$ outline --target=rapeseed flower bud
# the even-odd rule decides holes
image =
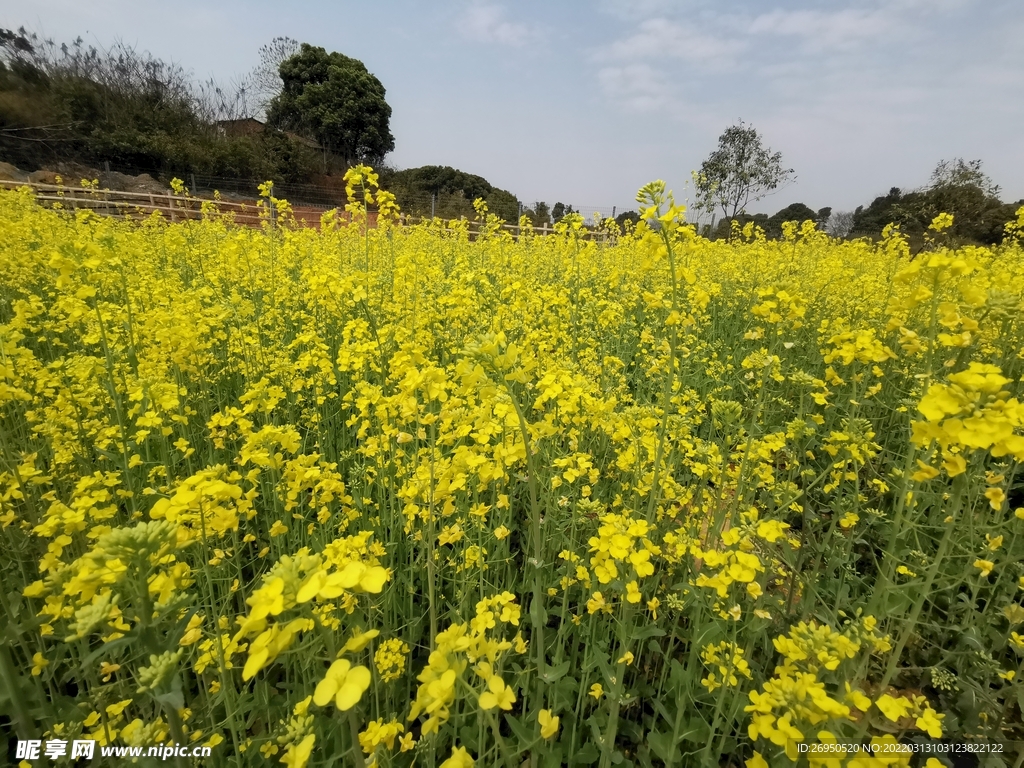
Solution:
[[[406,658],[410,651],[409,645],[397,638],[392,638],[382,642],[374,655],[374,662],[383,682],[390,682],[396,680],[403,674],[406,663]]]

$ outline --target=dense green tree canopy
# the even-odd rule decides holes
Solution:
[[[532,209],[523,210],[523,213],[527,215],[534,226],[542,226],[551,222],[551,208],[545,201],[537,201]]]
[[[396,195],[397,200],[403,211],[415,215],[426,215],[430,213],[446,218],[465,216],[471,218],[475,216],[471,201],[480,198],[486,201],[490,211],[508,222],[517,222],[520,210],[520,201],[512,193],[494,186],[485,178],[447,166],[435,166],[431,165],[401,170],[382,169],[380,178],[382,186]]]
[[[803,202],[797,202],[789,205],[768,218],[765,229],[769,237],[780,237],[782,233],[782,224],[786,222],[794,222],[801,223],[808,220],[818,222],[818,214]]]
[[[566,204],[559,201],[554,204],[551,211],[552,221],[557,222],[567,215],[576,212],[571,204]]]
[[[820,230],[825,230],[832,215],[832,207],[824,207],[816,211],[804,203],[798,202],[789,205],[770,215],[762,213],[753,215],[741,213],[733,217],[725,217],[719,220],[716,228],[710,235],[715,238],[723,239],[731,237],[732,224],[734,220],[742,227],[748,223],[752,223],[763,231],[766,237],[770,239],[777,239],[783,236],[783,224],[787,222],[793,222],[799,225],[808,220],[814,222]]]
[[[379,80],[367,70],[362,62],[336,52],[327,53],[325,49],[304,43],[298,52],[281,63],[279,70],[283,89],[270,103],[267,115],[269,125],[301,133],[317,141],[327,150],[338,155],[348,163],[360,161],[379,163],[395,146],[389,127],[391,109],[385,100],[385,89]]]
[[[1002,202],[998,197],[999,189],[982,170],[980,160],[966,161],[958,158],[951,161],[941,161],[933,172],[929,184],[922,188],[907,192],[893,186],[887,195],[876,197],[868,207],[860,207],[855,211],[852,227],[852,236],[878,236],[887,223],[895,223],[917,243],[933,219],[940,213],[951,213],[955,221],[947,235],[960,243],[996,244],[1003,239],[1005,223],[1013,218],[1018,204],[1013,205]]]
[[[638,212],[631,210],[618,214],[615,218],[615,223],[624,230],[628,221],[634,228],[640,220],[640,216]]]
[[[409,183],[416,189],[433,194],[455,194],[461,192],[466,199],[471,201],[478,198],[486,198],[493,188],[491,184],[481,176],[470,174],[448,166],[439,166],[429,165],[400,172],[408,175]]]

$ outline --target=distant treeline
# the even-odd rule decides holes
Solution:
[[[396,199],[403,211],[418,216],[435,215],[444,218],[472,217],[476,215],[472,204],[475,199],[482,199],[487,203],[488,211],[511,223],[517,223],[524,214],[533,226],[538,227],[555,223],[567,214],[576,212],[572,206],[558,201],[552,206],[542,200],[530,206],[523,203],[511,192],[494,186],[483,177],[461,171],[452,167],[432,165],[402,170],[384,168],[380,175],[381,185],[396,195]]]
[[[426,216],[432,214],[444,218],[473,217],[475,213],[471,202],[478,198],[486,201],[489,210],[507,221],[516,222],[520,214],[520,201],[509,191],[495,187],[482,177],[445,166],[424,166],[417,168],[398,170],[383,168],[380,175],[381,186],[394,193],[401,209],[409,214]]]
[[[969,244],[992,245],[1002,241],[1005,234],[1005,224],[1016,218],[1016,210],[1024,204],[1024,199],[1013,203],[1003,202],[999,197],[999,189],[983,171],[981,160],[966,161],[960,158],[949,161],[941,161],[933,172],[928,185],[907,192],[893,186],[886,195],[877,197],[867,206],[859,206],[853,211],[835,211],[827,207],[816,211],[802,203],[793,203],[770,216],[766,214],[740,215],[734,219],[741,226],[751,222],[769,238],[781,238],[783,223],[789,221],[802,222],[808,220],[816,222],[818,228],[834,236],[848,238],[867,237],[878,238],[889,223],[898,224],[913,246],[922,245],[924,235],[934,218],[941,213],[953,214],[954,224],[945,234],[952,244]],[[713,228],[707,227],[705,233],[717,239],[729,238],[733,219],[723,219],[716,222]]]

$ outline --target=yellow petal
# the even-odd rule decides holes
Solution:
[[[371,672],[366,666],[358,666],[351,669],[337,692],[335,703],[339,710],[346,711],[357,704],[371,683]]]
[[[328,670],[325,676],[318,684],[314,692],[313,699],[314,703],[318,706],[325,706],[335,695],[341,682],[344,680],[352,664],[348,660],[342,659],[334,662]]]
[[[374,566],[369,568],[359,581],[359,585],[364,591],[372,593],[380,593],[388,577],[388,573],[385,568],[378,566]]]

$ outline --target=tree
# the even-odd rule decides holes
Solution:
[[[520,203],[516,196],[506,190],[498,188],[492,188],[491,192],[487,195],[486,199],[490,212],[498,216],[502,219],[508,222],[513,222],[517,221],[520,207]]]
[[[950,234],[964,241],[970,240],[992,244],[1000,241],[1003,233],[1002,226],[1014,213],[998,198],[1000,188],[981,170],[982,160],[964,161],[961,157],[950,161],[942,160],[937,165],[918,205],[910,209],[922,226],[927,226],[939,213],[950,213],[954,215],[954,224]]]
[[[848,211],[833,211],[827,221],[825,228],[826,233],[831,237],[840,238],[845,238],[849,235],[853,228],[854,220],[854,212]]]
[[[294,39],[287,37],[276,37],[271,42],[260,47],[259,52],[259,63],[248,76],[249,86],[253,93],[252,103],[261,112],[265,114],[274,98],[281,94],[282,82],[280,75],[280,65],[300,51],[300,44]]]
[[[534,226],[540,226],[545,225],[551,222],[551,210],[548,204],[542,201],[537,201],[532,209],[524,209],[523,213],[527,215]]]
[[[630,222],[631,227],[635,227],[639,223],[640,219],[638,212],[631,210],[618,214],[615,218],[615,222],[621,229],[626,230],[626,222]]]
[[[232,79],[225,89],[212,80],[200,86],[201,96],[211,120],[225,121],[240,120],[248,118],[263,120],[273,99],[281,92],[282,82],[279,72],[279,65],[300,51],[300,43],[288,37],[278,37],[258,49],[259,64],[246,74]]]
[[[483,198],[487,203],[490,211],[506,221],[517,221],[520,209],[520,202],[512,193],[495,187],[483,177],[446,166],[430,166],[401,170],[385,167],[381,168],[380,177],[381,186],[394,194],[402,210],[407,213],[422,215],[433,213],[441,217],[454,218],[461,216],[471,217],[476,216],[471,203],[475,198]]]
[[[362,62],[335,52],[328,54],[325,49],[303,43],[299,52],[282,62],[279,69],[283,90],[271,101],[268,111],[268,123],[274,127],[297,132],[316,140],[328,151],[341,157],[347,165],[360,161],[379,164],[385,155],[394,149],[394,139],[389,129],[391,109],[385,100],[385,89],[378,79],[368,71]]]
[[[894,206],[898,206],[904,197],[903,191],[898,187],[893,186],[886,195],[876,197],[867,207],[859,206],[855,209],[851,226],[848,236],[858,237],[865,236],[875,237],[880,235],[886,225],[890,223],[903,223],[898,216],[893,213]]]
[[[741,229],[749,223],[760,229],[763,233],[767,234],[769,216],[764,213],[753,214],[739,213],[733,218],[719,218],[713,231],[707,224],[704,231],[708,232],[709,239],[718,240],[728,240],[732,238],[734,222]],[[778,233],[781,234],[781,226]]]
[[[555,203],[551,210],[551,219],[555,224],[567,215],[577,212],[571,204],[565,204],[559,201]]]
[[[1012,218],[1015,209],[998,198],[999,189],[981,169],[981,160],[966,161],[958,158],[951,161],[939,161],[927,186],[905,193],[894,186],[886,197],[878,197],[866,208],[859,208],[855,213],[852,231],[853,236],[878,236],[886,224],[894,223],[900,224],[904,233],[910,236],[912,247],[922,247],[925,233],[932,220],[941,213],[953,214],[953,226],[945,233],[949,242],[995,244],[1003,239],[1005,222]]]
[[[695,181],[698,208],[710,212],[720,208],[725,217],[731,218],[744,211],[748,204],[759,200],[793,180],[793,169],[782,169],[780,152],[773,153],[763,146],[761,137],[756,130],[740,121],[738,125],[728,127],[719,138],[718,148],[703,163]]]
[[[493,188],[491,184],[484,178],[474,174],[470,174],[448,166],[424,166],[414,169],[410,169],[408,173],[414,186],[419,190],[426,191],[433,195],[462,193],[467,200],[471,201],[477,198],[486,198]]]
[[[933,191],[951,188],[977,187],[986,197],[997,197],[1000,189],[981,169],[982,164],[981,160],[964,161],[961,157],[951,161],[941,160],[932,173],[929,189]]]
[[[779,238],[782,234],[782,225],[786,222],[794,222],[801,223],[808,220],[818,222],[818,214],[805,204],[797,202],[787,206],[768,218],[764,228],[768,238]]]
[[[246,135],[229,135],[216,120],[246,116],[245,94],[221,88],[214,82],[195,83],[187,71],[118,41],[107,49],[87,44],[80,38],[63,45],[21,29],[16,32],[0,28],[0,158],[30,170],[65,163],[100,165],[108,161],[114,170],[172,175],[187,173],[238,178],[297,182],[307,180],[315,170],[316,155],[308,148],[280,133],[268,131]]]

